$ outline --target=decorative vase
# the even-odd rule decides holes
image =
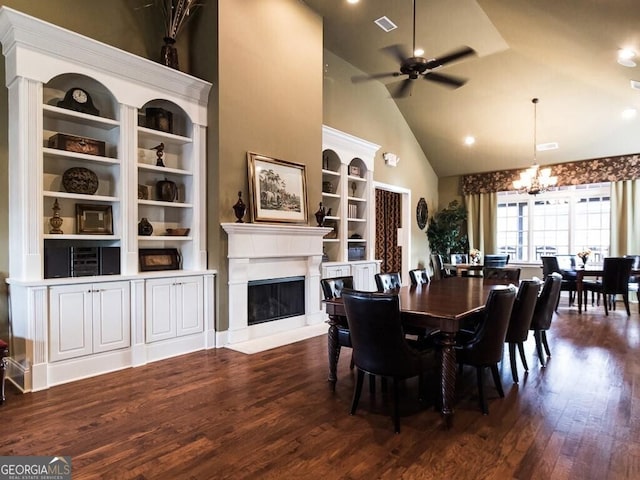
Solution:
[[[146,217],[143,217],[139,223],[138,226],[138,234],[142,236],[150,236],[153,232],[153,227]]]
[[[588,256],[585,256],[581,257],[581,259],[583,264],[583,268],[585,268],[588,260]]]
[[[98,190],[99,182],[97,175],[92,171],[83,167],[73,167],[68,169],[63,173],[62,180],[62,185],[66,192],[72,193],[92,195]]]
[[[49,231],[50,234],[63,234],[63,231],[59,228],[63,225],[63,220],[60,216],[60,207],[57,199],[55,199],[54,204],[52,208],[53,212],[53,217],[49,218],[49,223],[52,227]]]
[[[164,37],[164,44],[161,48],[161,63],[164,65],[174,69],[179,69],[178,56],[177,50],[175,46],[175,39],[170,37]]]
[[[325,210],[321,201],[319,204],[319,210],[315,213],[315,217],[318,224],[318,227],[322,227],[324,225],[324,221],[326,214]]]
[[[157,198],[160,200],[167,202],[172,202],[176,200],[177,194],[177,186],[175,182],[168,180],[165,176],[165,179],[157,182],[156,186]]]
[[[236,217],[237,218],[236,223],[244,223],[243,218],[245,214],[246,210],[246,206],[241,197],[242,193],[241,191],[238,191],[238,198],[237,203],[233,205],[233,209]]]

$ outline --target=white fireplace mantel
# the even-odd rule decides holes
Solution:
[[[229,321],[226,343],[232,344],[275,334],[283,331],[319,323],[324,320],[324,314],[321,308],[320,287],[322,251],[322,239],[332,228],[306,226],[247,223],[221,223],[222,228],[228,233]],[[305,315],[249,326],[248,320],[247,290],[249,281],[293,276],[305,276]]]

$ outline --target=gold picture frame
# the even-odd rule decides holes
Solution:
[[[140,271],[151,271],[174,270],[180,270],[181,259],[179,251],[175,248],[155,248],[153,249],[139,249],[139,267]]]
[[[248,151],[249,185],[251,200],[252,221],[260,222],[308,223],[307,204],[306,173],[304,165],[277,159]]]
[[[112,209],[111,205],[83,204],[76,204],[76,226],[77,234],[102,235],[113,235],[113,222]]]

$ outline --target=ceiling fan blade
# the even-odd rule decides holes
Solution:
[[[431,70],[446,64],[465,57],[467,56],[476,54],[475,50],[467,46],[466,46],[439,58],[434,59],[427,61],[427,69]]]
[[[437,82],[449,87],[454,88],[458,88],[464,85],[467,81],[467,79],[456,77],[449,75],[442,74],[430,71],[432,72],[427,72],[422,76],[426,80]]]
[[[407,78],[399,83],[399,86],[392,91],[390,88],[391,96],[394,98],[402,98],[410,96],[412,88],[412,80]]]
[[[371,74],[367,74],[352,76],[351,79],[352,83],[361,83],[366,81],[382,79],[397,76],[397,72],[386,72],[384,73]]]
[[[401,64],[404,60],[412,56],[404,45],[396,44],[385,47],[380,49],[388,55],[392,56],[397,62]]]

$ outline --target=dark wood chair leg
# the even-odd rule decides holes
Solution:
[[[623,300],[626,310],[628,316],[630,316],[630,309],[628,295],[623,294]]]
[[[546,331],[542,330],[544,331],[541,331],[541,338],[544,349],[547,355],[547,357],[550,357],[551,355],[547,340]]]
[[[496,390],[497,390],[500,397],[504,397],[504,391],[502,385],[498,368],[497,364],[495,364],[490,367],[492,374]]]
[[[521,360],[522,361],[525,372],[528,372],[528,365],[526,359],[523,342],[520,342],[517,344]]]
[[[541,331],[537,330],[535,331],[534,332],[534,337],[536,346],[536,350],[538,355],[541,366],[545,367],[545,361],[542,344],[541,337]]]
[[[399,392],[398,379],[394,377],[393,380],[393,417],[395,433],[397,434],[400,433],[400,428],[399,405]]]
[[[356,384],[354,390],[350,415],[354,415],[356,411],[358,403],[360,398],[365,374],[362,370],[358,369],[357,374]]]
[[[369,390],[371,395],[373,395],[375,394],[376,386],[375,382],[376,378],[375,375],[369,374]]]
[[[478,394],[479,398],[480,406],[484,415],[488,415],[488,408],[485,396],[483,381],[483,373],[484,367],[478,366],[476,368],[477,382]]]
[[[517,384],[519,382],[517,369],[516,352],[516,344],[514,343],[509,343],[509,355],[513,382]]]
[[[605,313],[606,316],[608,316],[608,307],[609,299],[607,295],[605,294],[603,294],[603,301]]]

